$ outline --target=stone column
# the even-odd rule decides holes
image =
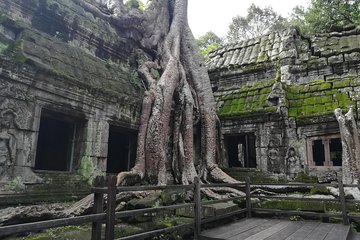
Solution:
[[[108,150],[109,123],[103,119],[98,119],[90,118],[85,126],[85,137],[81,145],[82,145],[80,161],[80,170],[84,164],[92,164],[93,167],[102,172],[106,172],[106,162]]]

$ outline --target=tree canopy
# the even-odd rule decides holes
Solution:
[[[247,16],[243,17],[238,15],[233,18],[228,30],[227,41],[231,43],[237,42],[240,40],[252,38],[262,35],[267,32],[271,31],[275,31],[286,27],[287,23],[285,18],[275,12],[272,7],[268,7],[262,8],[253,4],[247,9]]]
[[[325,32],[330,32],[342,27],[349,25],[360,25],[360,0],[311,0],[310,5],[306,8],[302,6],[296,6],[288,18],[285,18],[278,14],[270,7],[262,8],[253,4],[247,9],[247,15],[243,17],[239,15],[233,18],[228,28],[228,32],[225,41],[228,43],[235,43],[244,39],[248,39],[263,35],[271,31],[278,31],[285,28],[297,28],[303,34],[311,34]]]
[[[206,58],[207,56],[210,52],[219,48],[224,44],[224,41],[213,32],[212,31],[208,31],[208,32],[201,36],[196,40],[199,47],[202,55]]]
[[[289,20],[290,26],[297,27],[302,33],[307,34],[315,33],[328,32],[335,30],[338,27],[349,25],[360,25],[360,1],[356,0],[312,0],[309,7],[305,9],[299,6],[293,9],[293,12]]]

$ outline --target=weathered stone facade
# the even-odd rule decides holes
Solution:
[[[339,139],[339,127],[334,115],[334,110],[341,107],[345,113],[351,105],[358,120],[358,107],[360,99],[360,27],[349,27],[340,32],[334,32],[315,36],[308,38],[302,36],[294,30],[288,30],[281,32],[275,32],[253,39],[243,41],[235,45],[229,45],[211,53],[210,58],[207,63],[218,108],[223,127],[223,135],[225,140],[237,135],[255,135],[255,146],[253,150],[244,148],[237,151],[256,151],[256,168],[262,171],[283,175],[294,178],[298,172],[303,171],[317,175],[322,179],[330,180],[336,178],[336,173],[341,173],[341,145]],[[234,147],[228,147],[227,159],[223,164],[233,166],[239,166],[235,161],[244,161],[233,156]]]
[[[128,169],[134,161],[131,148],[137,146],[134,139],[123,140],[119,134],[136,135],[143,91],[136,69],[135,59],[146,54],[139,49],[137,43],[141,38],[141,33],[128,28],[116,29],[106,22],[95,17],[71,1],[37,0],[1,0],[0,5],[0,181],[7,181],[16,176],[22,176],[26,182],[38,181],[39,170],[56,170],[79,173],[84,169],[94,168],[104,172],[108,170],[110,155],[108,151],[111,139],[118,141],[119,151],[128,155],[125,165]],[[352,27],[340,31],[307,38],[300,35],[294,30],[272,33],[222,48],[212,53],[207,64],[223,128],[223,135],[227,152],[223,166],[253,168],[294,179],[298,172],[304,171],[332,181],[341,170],[341,151],[339,147],[339,127],[334,115],[334,110],[340,107],[345,111],[352,105],[358,120],[360,95],[360,29]],[[57,148],[56,143],[49,140],[52,136],[67,148]],[[93,0],[104,6],[111,1]],[[54,149],[55,155],[42,149]],[[122,130],[111,135],[112,129]],[[62,163],[57,165],[51,162],[57,160]]]
[[[79,172],[81,166],[98,168],[102,171],[106,171],[108,151],[109,127],[113,126],[126,131],[136,133],[143,91],[135,68],[131,66],[132,56],[137,53],[136,38],[138,34],[126,29],[121,30],[112,28],[108,23],[96,18],[71,1],[33,0],[5,0],[0,2],[0,162],[0,181],[7,181],[15,176],[22,176],[25,182],[33,182],[39,180],[33,170],[63,170],[71,172]],[[45,154],[49,162],[58,158],[49,152],[40,153],[39,148],[39,130],[42,121],[58,126],[58,134],[54,138],[64,138],[63,143],[71,145],[65,149],[57,149],[56,142],[48,143],[45,136],[42,145],[53,144],[52,148],[69,159],[56,169],[49,169],[49,164],[37,162],[37,155]],[[42,135],[50,135],[44,130]],[[69,131],[65,136],[63,131]]]

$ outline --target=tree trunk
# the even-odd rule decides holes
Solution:
[[[187,0],[155,0],[143,16],[149,20],[143,21],[144,38],[142,42],[144,48],[157,51],[152,63],[147,62],[141,66],[139,70],[144,77],[148,87],[144,100],[138,136],[137,159],[134,167],[128,172],[122,172],[118,174],[118,184],[125,184],[145,178],[149,183],[161,185],[176,182],[184,184],[192,183],[195,176],[200,176],[204,181],[229,182],[236,182],[219,168],[216,163],[217,135],[217,119],[215,103],[207,71],[202,61],[198,47],[187,22]],[[194,161],[193,138],[194,118],[198,116],[201,130],[201,156],[196,167]],[[163,73],[157,82],[149,73],[158,61],[160,69]],[[171,145],[173,149],[165,149]],[[170,172],[167,166],[171,166]]]
[[[118,184],[130,184],[145,179],[148,183],[162,185],[176,182],[184,184],[192,183],[195,176],[199,176],[205,181],[227,182],[232,183],[236,181],[223,172],[216,164],[217,138],[217,118],[214,98],[211,88],[210,81],[196,42],[188,25],[187,16],[187,0],[153,0],[146,11],[126,11],[124,4],[114,4],[115,0],[111,0],[113,9],[111,9],[112,15],[105,14],[92,5],[82,0],[73,0],[98,17],[105,19],[114,25],[130,28],[135,28],[142,33],[141,46],[144,52],[151,53],[153,59],[140,65],[139,70],[147,87],[143,101],[138,134],[137,157],[134,167],[128,172],[122,172],[118,174]],[[194,127],[201,127],[201,155],[195,167],[193,132]],[[154,80],[150,73],[152,69],[158,69],[162,74],[159,80]]]
[[[339,128],[341,136],[342,148],[342,176],[344,184],[358,184],[360,175],[360,148],[359,135],[356,122],[354,116],[352,107],[344,116],[340,108],[335,110],[335,115],[337,120],[339,124]]]

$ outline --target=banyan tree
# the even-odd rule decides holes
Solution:
[[[128,11],[121,1],[110,1],[108,5],[111,11],[105,12],[82,0],[75,0],[81,5],[98,17],[105,19],[111,24],[122,27],[134,28],[143,34],[140,43],[142,50],[147,54],[147,58],[139,56],[137,60],[139,66],[138,70],[142,77],[146,89],[143,101],[138,133],[137,154],[135,165],[129,172],[122,172],[118,174],[118,184],[127,184],[144,180],[152,184],[164,185],[173,182],[184,184],[192,183],[196,175],[204,181],[223,182],[237,182],[219,168],[216,162],[218,137],[219,120],[217,116],[215,103],[208,74],[197,45],[188,23],[187,16],[188,0],[153,0],[144,11]],[[194,129],[199,129],[201,141],[201,153],[197,160],[194,155]],[[159,72],[159,77],[155,78],[153,72]]]

